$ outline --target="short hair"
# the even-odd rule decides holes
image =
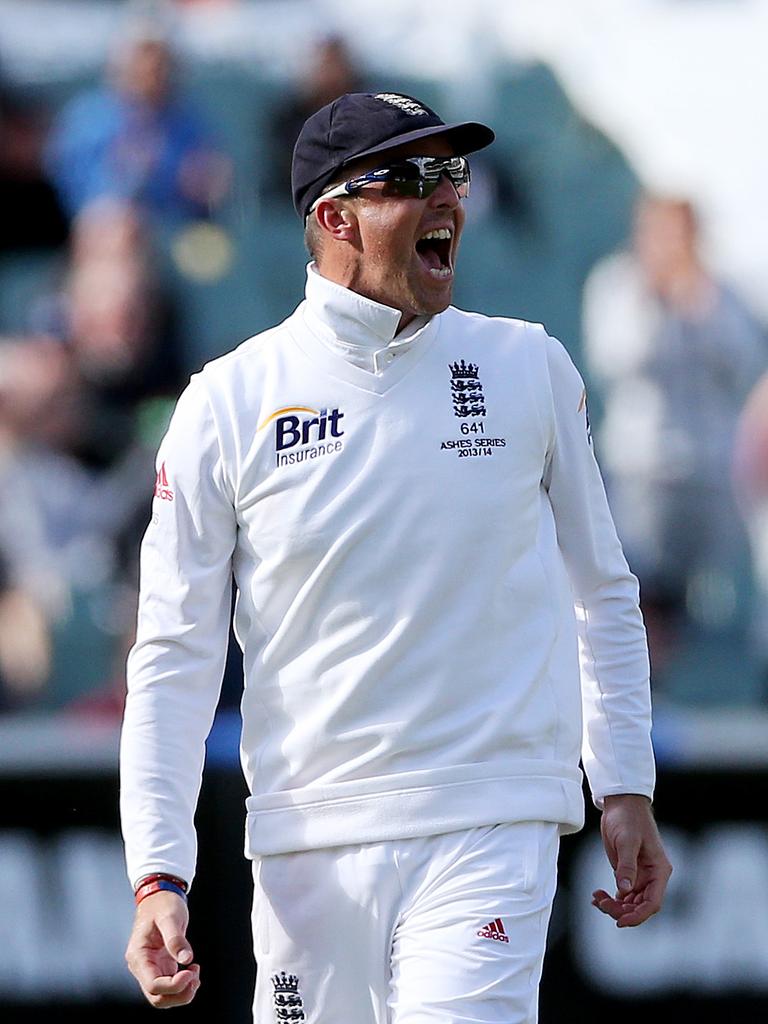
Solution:
[[[304,231],[304,244],[312,260],[318,263],[322,255],[324,244],[323,233],[312,210],[308,215]],[[336,185],[348,180],[354,173],[355,164],[352,164],[353,174],[342,173],[323,190],[328,192]],[[340,198],[349,198],[345,196]],[[318,199],[322,198],[322,194]]]
[[[322,231],[316,218],[311,213],[305,225],[304,236],[304,243],[311,259],[315,262],[319,262],[323,248],[323,242]]]

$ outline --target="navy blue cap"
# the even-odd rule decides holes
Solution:
[[[303,221],[314,202],[335,179],[343,167],[357,159],[420,139],[436,135],[446,138],[458,156],[484,148],[495,140],[494,132],[487,126],[477,122],[447,124],[430,108],[415,98],[400,93],[347,93],[321,108],[306,120],[298,137],[294,150],[292,168],[292,188],[294,207]]]

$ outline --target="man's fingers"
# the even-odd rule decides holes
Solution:
[[[634,926],[642,923],[660,910],[662,905],[666,886],[666,879],[654,879],[648,883],[643,892],[638,894],[641,898],[635,901],[635,905],[622,921],[622,926]]]
[[[177,995],[194,983],[199,982],[199,965],[194,966],[178,971],[172,976],[159,976],[152,979],[144,987],[148,995],[157,996]]]
[[[634,927],[646,921],[660,909],[661,905],[663,890],[661,883],[657,883],[648,887],[647,892],[632,894],[626,899],[611,897],[605,890],[598,890],[593,893],[592,905],[616,921],[618,927]]]
[[[134,950],[130,946],[126,954],[126,959],[129,969],[139,983],[146,994],[157,979],[161,977],[172,977],[178,967],[164,951],[153,952],[149,954],[143,949]]]
[[[592,905],[605,914],[616,920],[625,912],[625,904],[620,900],[610,896],[605,890],[599,890],[593,893]]]
[[[646,901],[629,909],[617,919],[617,927],[621,928],[638,926],[646,921],[658,911],[659,907],[654,907]]]
[[[179,972],[171,978],[157,978],[149,989],[145,989],[145,994],[149,1002],[156,1008],[169,1008],[175,1006],[185,1005],[192,1001],[200,986],[199,969],[196,964],[190,969],[185,969]]]
[[[638,855],[640,850],[640,838],[638,834],[617,843],[617,863],[614,871],[618,894],[626,895],[632,892],[636,883]]]
[[[156,923],[162,937],[165,947],[175,962],[186,965],[191,963],[193,959],[193,951],[186,937],[176,916],[165,916],[158,918]]]
[[[126,953],[128,967],[138,981],[147,1000],[155,1007],[162,1008],[186,1004],[192,1000],[200,984],[199,966],[193,963],[193,951],[186,937],[188,918],[186,903],[174,893],[160,891],[145,898],[138,907],[133,929]]]
[[[638,896],[631,896],[626,899],[619,897],[613,897],[603,890],[599,890],[593,893],[592,905],[610,917],[617,921],[636,909],[638,905],[637,900]]]
[[[614,872],[617,893],[612,897],[602,889],[593,893],[593,905],[614,919],[619,927],[629,927],[641,924],[661,908],[665,890],[671,871],[652,813],[650,801],[646,797],[635,794],[620,794],[605,797],[601,826],[604,846]]]
[[[166,960],[165,958],[148,959],[143,957],[129,958],[129,968],[138,981],[147,998],[154,996],[161,996],[180,993],[186,986],[194,982],[199,983],[199,965],[191,964],[178,971],[177,965],[170,957]]]

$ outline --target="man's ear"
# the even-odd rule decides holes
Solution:
[[[353,242],[357,239],[358,230],[357,219],[355,215],[348,207],[335,203],[331,200],[321,200],[311,215],[316,217],[318,223],[322,230],[327,233],[335,240],[340,241]]]

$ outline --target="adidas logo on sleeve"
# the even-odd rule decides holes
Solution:
[[[165,461],[163,462],[159,470],[157,471],[154,489],[154,496],[165,501],[173,501],[174,493],[170,487],[166,471]]]

